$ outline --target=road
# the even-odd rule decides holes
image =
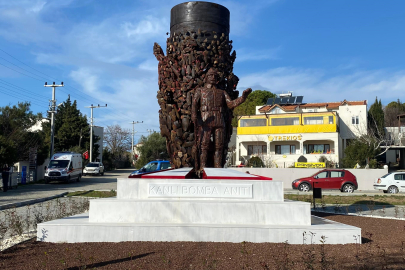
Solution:
[[[128,176],[134,169],[120,169],[109,172],[105,172],[104,176],[86,176],[82,178],[80,182],[62,183],[64,182],[52,182],[48,184],[43,184],[37,183],[35,184],[21,185],[16,189],[9,190],[8,192],[0,192],[0,210],[14,206],[18,207],[18,206],[22,205],[28,201],[32,201],[30,204],[37,202],[34,200],[40,200],[45,198],[49,198],[53,196],[59,196],[62,194],[67,192],[87,190],[117,190],[117,178],[127,178]],[[354,193],[350,194],[332,190],[323,190],[323,195],[337,195],[341,196],[362,195],[366,195],[370,196],[377,195],[385,195],[380,191],[355,191]],[[288,188],[290,189],[284,189],[284,194],[312,194],[312,192],[306,193],[295,190]],[[400,193],[397,195],[405,195],[405,193]]]
[[[14,188],[6,192],[0,192],[0,209],[4,208],[11,205],[17,205],[28,201],[32,201],[59,195],[63,193],[68,192],[87,190],[117,190],[117,178],[127,178],[128,176],[134,169],[120,169],[109,172],[105,172],[104,176],[83,176],[80,182],[62,183],[64,182],[51,182],[48,184],[34,183],[36,184],[19,185],[17,189]]]

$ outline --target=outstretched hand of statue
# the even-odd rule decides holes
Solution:
[[[248,89],[244,90],[242,96],[245,98],[249,97],[248,96],[252,91],[252,89],[250,88],[246,88]]]

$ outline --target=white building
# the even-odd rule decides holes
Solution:
[[[345,101],[339,102],[311,103],[304,104],[290,103],[280,103],[261,106],[257,106],[256,115],[241,117],[238,124],[236,145],[237,149],[236,165],[246,162],[253,156],[260,156],[268,167],[288,167],[294,165],[302,155],[309,162],[318,162],[320,157],[324,156],[333,163],[338,163],[344,155],[344,150],[350,140],[367,133],[367,101]]]

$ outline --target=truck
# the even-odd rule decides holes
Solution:
[[[82,176],[82,155],[78,153],[70,152],[60,152],[53,155],[45,172],[45,183],[49,183],[51,181],[64,181],[66,182],[75,181],[79,182]]]

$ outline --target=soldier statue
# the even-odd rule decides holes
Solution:
[[[243,103],[252,91],[251,87],[243,91],[242,97],[232,100],[226,91],[217,88],[218,82],[218,71],[214,68],[210,68],[206,75],[204,87],[197,88],[193,97],[192,104],[191,120],[194,124],[195,144],[193,148],[193,153],[195,164],[195,170],[198,176],[201,172],[206,167],[207,159],[214,161],[214,168],[222,168],[224,164],[223,165],[224,144],[226,132],[226,121],[230,121],[226,117],[226,112],[228,109],[232,110],[239,105]],[[209,156],[210,143],[213,138],[214,148],[213,156]]]

